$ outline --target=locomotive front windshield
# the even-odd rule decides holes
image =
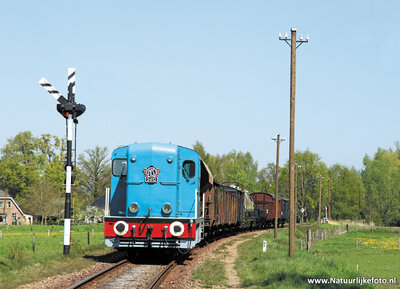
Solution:
[[[113,175],[118,177],[127,175],[127,160],[125,159],[114,159],[112,163],[112,173]]]
[[[189,160],[183,162],[183,168],[182,173],[186,180],[193,178],[195,175],[195,163],[193,161]]]

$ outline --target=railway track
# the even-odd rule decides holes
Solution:
[[[159,257],[151,256],[146,256],[144,260],[142,255],[138,259],[134,258],[131,260],[124,259],[84,279],[69,287],[68,289],[79,288],[143,288],[152,289],[159,288],[170,272],[178,265],[183,264],[185,260],[196,255],[196,252],[204,249],[208,245],[195,248],[188,254],[178,256],[166,264],[160,264],[161,262]]]
[[[158,288],[166,277],[182,258],[178,258],[177,260],[173,260],[166,265],[154,264],[136,264],[134,260],[132,262],[127,259],[122,260],[84,279],[69,287],[67,289],[84,288],[147,288],[151,289]]]
[[[80,281],[69,287],[68,288],[68,289],[83,288],[87,286],[97,278],[103,276],[113,270],[128,262],[128,260],[126,259],[124,259],[112,265],[88,277],[83,280]]]

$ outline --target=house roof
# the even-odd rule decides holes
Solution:
[[[16,208],[17,208],[22,215],[25,215],[22,210],[15,201],[12,197],[5,192],[1,190],[0,191],[0,199],[11,200]]]

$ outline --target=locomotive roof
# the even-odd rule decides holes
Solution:
[[[187,149],[194,151],[195,151],[194,149],[183,146],[170,143],[166,143],[152,142],[145,142],[137,143],[139,142],[135,142],[127,145],[121,145],[117,147],[117,149],[124,148],[122,147],[127,147],[131,145],[150,145],[153,147],[165,147],[163,148],[172,147],[179,147]]]

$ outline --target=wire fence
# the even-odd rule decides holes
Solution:
[[[301,241],[301,250],[305,249],[310,250],[318,242],[323,241],[333,236],[343,235],[345,233],[350,231],[355,232],[366,232],[365,228],[359,229],[361,228],[351,227],[347,224],[334,229],[318,229],[312,232],[311,228],[307,230],[306,239]],[[400,236],[396,237],[381,237],[377,238],[371,237],[362,237],[356,236],[354,241],[355,243],[355,250],[358,250],[360,244],[365,246],[376,249],[383,249],[400,250]],[[374,228],[371,228],[367,230],[373,233]],[[398,232],[395,229],[393,232],[394,233]]]

